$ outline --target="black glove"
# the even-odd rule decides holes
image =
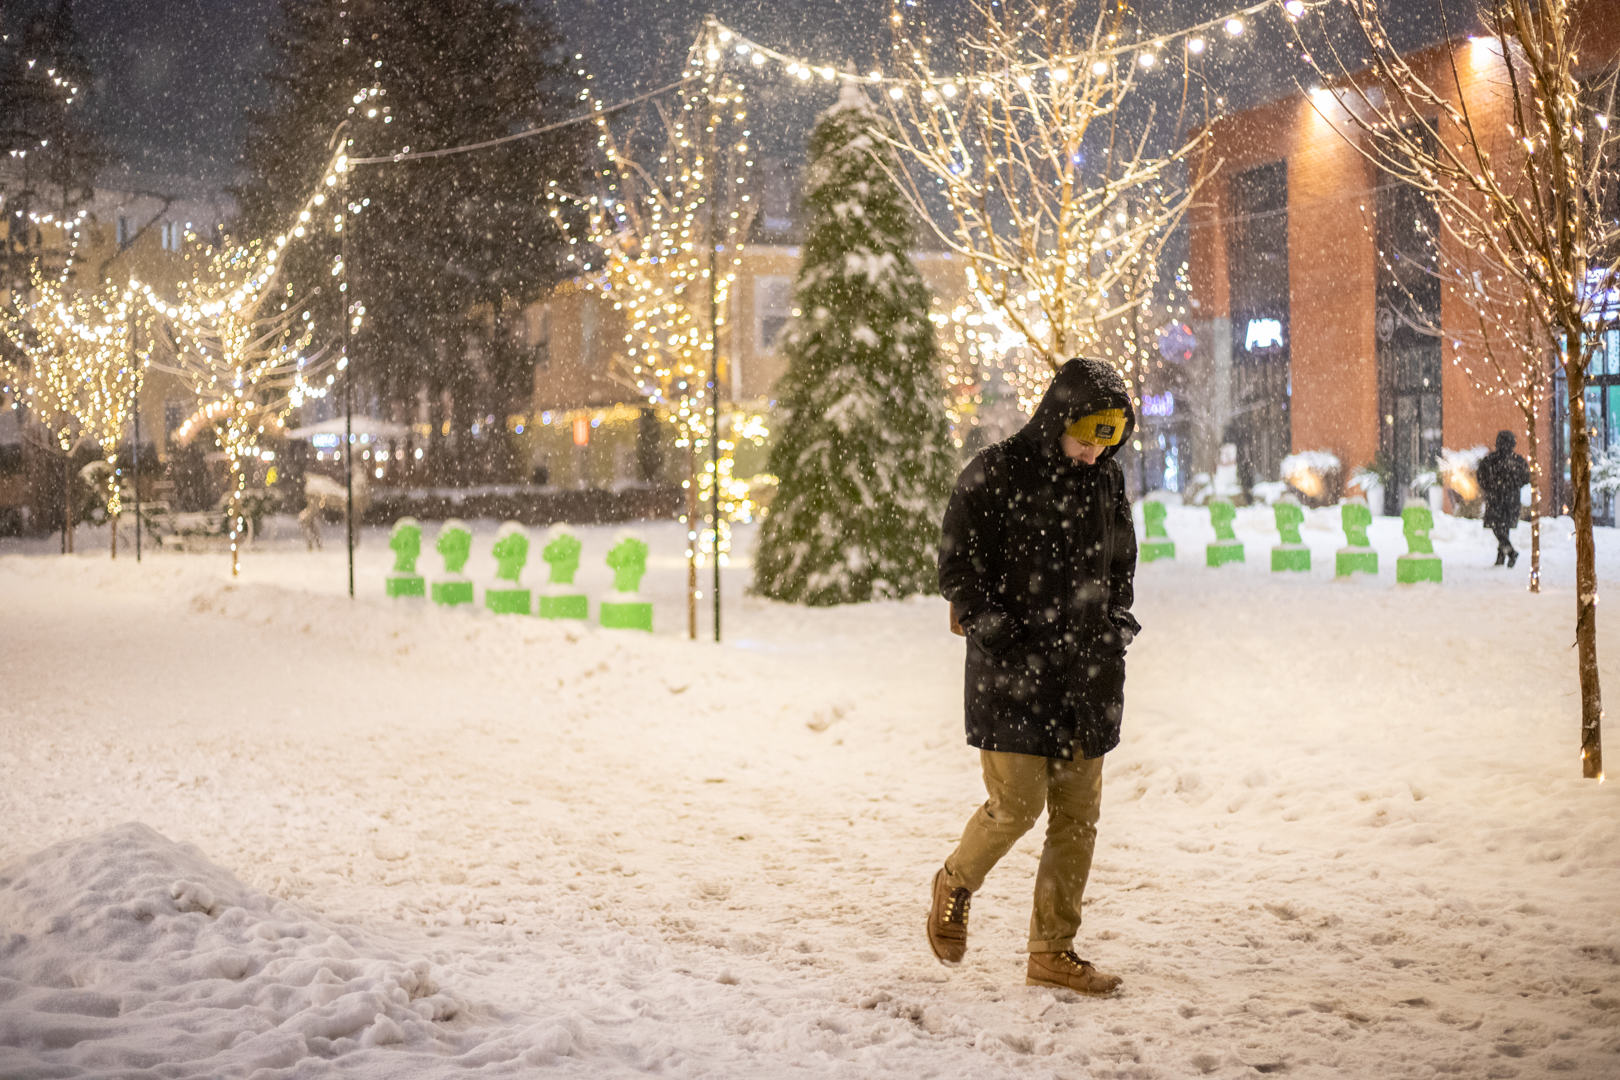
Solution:
[[[1109,620],[1119,637],[1122,648],[1128,648],[1133,642],[1135,637],[1142,629],[1140,624],[1128,609],[1120,607],[1114,607],[1109,610]]]
[[[1018,645],[1025,637],[1023,625],[1016,619],[1004,612],[997,610],[991,610],[974,618],[964,625],[968,637],[986,653],[994,657],[1002,657]]]

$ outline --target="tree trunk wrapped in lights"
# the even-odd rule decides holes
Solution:
[[[229,534],[233,576],[239,571],[248,462],[259,454],[260,439],[280,433],[286,413],[311,398],[325,397],[333,375],[321,383],[311,382],[326,368],[324,349],[306,356],[316,327],[305,301],[295,299],[289,286],[280,283],[276,255],[281,246],[256,241],[243,247],[228,243],[219,249],[187,257],[194,264],[191,279],[179,282],[179,303],[169,306],[148,289],[146,302],[164,317],[168,354],[152,366],[183,378],[195,397],[196,410],[175,432],[180,440],[207,429],[227,456],[230,471],[226,525]]]
[[[1095,18],[1084,18],[1077,0],[973,2],[975,25],[948,72],[927,54],[928,33],[895,13],[895,57],[907,76],[889,90],[890,105],[901,122],[891,141],[909,164],[903,178],[911,203],[950,251],[964,259],[970,287],[993,307],[1000,321],[1021,340],[1029,361],[1008,372],[1028,412],[1058,365],[1076,353],[1091,353],[1111,360],[1137,386],[1143,362],[1128,317],[1154,296],[1158,262],[1169,234],[1190,203],[1196,187],[1177,184],[1175,171],[1200,140],[1180,142],[1181,117],[1171,130],[1176,149],[1157,152],[1151,109],[1144,123],[1119,123],[1141,73],[1159,61],[1155,52],[1123,44],[1125,7],[1099,4]]]
[[[847,81],[837,105],[822,115],[810,138],[805,195],[806,235],[784,350],[789,364],[776,389],[783,415],[769,466],[780,482],[755,555],[755,590],[772,598],[821,606],[936,591],[938,524],[957,466],[945,409],[945,390],[927,288],[910,257],[914,236],[905,199],[895,183],[886,122],[862,91]]]
[[[70,459],[80,446],[94,442],[107,458],[106,512],[114,528],[113,553],[116,557],[116,522],[121,509],[121,474],[116,456],[129,424],[150,351],[135,352],[130,336],[136,331],[134,286],[122,288],[108,284],[98,289],[70,289],[62,280],[41,278],[36,271],[32,301],[14,310],[0,308],[0,330],[21,355],[8,373],[9,394],[21,403],[44,429],[43,445],[64,460],[64,549],[72,551],[72,484]]]
[[[1597,583],[1592,525],[1590,422],[1586,414],[1585,381],[1603,329],[1620,320],[1618,253],[1620,229],[1620,143],[1611,121],[1616,103],[1616,74],[1582,79],[1573,0],[1483,0],[1477,12],[1488,32],[1467,44],[1472,63],[1494,68],[1484,80],[1467,80],[1458,70],[1457,49],[1448,47],[1419,61],[1396,51],[1376,0],[1347,0],[1358,21],[1370,68],[1337,52],[1330,41],[1306,54],[1330,58],[1335,68],[1318,102],[1359,137],[1356,145],[1377,167],[1422,193],[1438,211],[1442,247],[1459,265],[1470,257],[1482,263],[1478,289],[1496,300],[1478,304],[1496,340],[1520,333],[1522,350],[1544,342],[1566,379],[1570,437],[1571,511],[1575,526],[1576,595],[1575,632],[1581,696],[1582,776],[1601,779],[1601,695],[1596,646]],[[1471,101],[1460,89],[1472,81],[1488,89]],[[1454,286],[1465,293],[1474,280]]]

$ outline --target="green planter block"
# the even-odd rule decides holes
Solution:
[[[1286,497],[1274,506],[1275,520],[1282,542],[1271,550],[1271,568],[1273,572],[1284,572],[1309,571],[1311,567],[1311,552],[1300,538],[1300,529],[1304,521],[1304,513],[1298,502]]]
[[[506,589],[488,588],[485,592],[485,607],[494,614],[518,614],[527,615],[532,613],[532,599],[531,590],[524,588],[510,588]]]
[[[1433,554],[1408,554],[1397,557],[1397,579],[1399,583],[1411,584],[1423,582],[1432,582],[1439,585],[1442,581],[1442,566],[1440,556]]]
[[[588,619],[588,599],[584,594],[550,595],[543,593],[539,596],[537,613],[540,617],[554,619],[574,619],[583,620]]]
[[[444,521],[434,547],[443,558],[446,578],[432,582],[430,596],[434,603],[449,606],[472,603],[474,599],[473,584],[462,575],[471,547],[471,534],[464,522],[454,518]]]
[[[606,628],[635,629],[651,632],[653,628],[653,605],[649,602],[624,602],[604,601],[599,605],[601,625]]]
[[[1376,551],[1369,547],[1346,547],[1338,550],[1336,554],[1335,573],[1337,577],[1347,577],[1355,573],[1364,573],[1376,576],[1378,572],[1378,556]]]
[[[1276,572],[1308,572],[1312,567],[1311,551],[1307,546],[1282,544],[1271,549],[1271,571]]]
[[[574,578],[580,562],[582,543],[560,523],[549,530],[546,543],[541,554],[548,567],[548,582],[539,596],[537,614],[544,619],[588,619],[588,598],[574,590]]]
[[[1143,562],[1151,562],[1163,559],[1175,560],[1175,545],[1173,541],[1167,540],[1149,540],[1143,542],[1139,547],[1139,559]]]
[[[425,579],[420,575],[404,575],[390,573],[385,580],[386,595],[397,598],[402,597],[422,597],[426,595]]]
[[[1434,553],[1430,532],[1433,527],[1433,514],[1429,507],[1421,503],[1410,502],[1402,510],[1403,530],[1410,551],[1397,559],[1397,582],[1404,583],[1431,582],[1438,584],[1442,582],[1442,569],[1440,557]]]
[[[431,599],[433,603],[448,606],[474,603],[474,587],[470,580],[444,580],[431,583]]]
[[[640,581],[645,574],[648,547],[646,543],[628,533],[621,533],[614,547],[609,552],[605,560],[616,576],[614,599],[604,601],[599,605],[601,625],[606,628],[637,629],[651,632],[653,616],[652,604],[641,600],[637,594]]]
[[[1168,539],[1165,527],[1167,508],[1164,503],[1154,500],[1143,502],[1144,539],[1139,548],[1139,559],[1145,563],[1163,559],[1175,560],[1175,543]]]
[[[520,585],[520,577],[528,556],[529,541],[520,523],[509,521],[500,526],[492,553],[497,562],[497,586],[485,589],[485,601],[487,609],[496,614],[530,614],[532,610],[530,590]]]
[[[1366,533],[1372,522],[1372,515],[1368,506],[1360,500],[1348,500],[1341,506],[1341,523],[1346,534],[1347,546],[1336,553],[1335,573],[1337,577],[1346,577],[1356,573],[1367,573],[1376,576],[1378,572],[1378,559],[1376,551],[1371,548]]]
[[[1216,541],[1206,546],[1206,562],[1209,567],[1216,567],[1228,564],[1245,562],[1245,554],[1242,542],[1236,539],[1234,530],[1235,506],[1227,499],[1212,499],[1209,503],[1211,522],[1216,534]]]
[[[395,561],[393,569],[385,580],[386,595],[393,597],[419,597],[425,595],[425,585],[423,577],[416,572],[416,563],[420,555],[421,539],[421,527],[419,522],[410,516],[398,519],[392,529],[389,544],[394,553]]]

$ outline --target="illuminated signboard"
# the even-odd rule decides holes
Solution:
[[[1279,347],[1283,345],[1282,321],[1271,318],[1255,318],[1248,321],[1246,332],[1245,347],[1248,351],[1275,346]]]

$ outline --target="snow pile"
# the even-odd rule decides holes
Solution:
[[[382,1054],[454,1056],[458,1042],[449,1023],[463,1012],[462,1002],[436,985],[428,961],[378,949],[353,928],[328,926],[288,903],[252,890],[190,845],[176,844],[143,824],[131,823],[49,847],[0,871],[0,1074],[11,1078],[164,1067],[164,1076],[246,1075],[260,1069],[286,1069],[301,1061],[347,1056],[358,1065]],[[567,1038],[552,1040],[525,1060],[533,1065],[570,1048]]]

